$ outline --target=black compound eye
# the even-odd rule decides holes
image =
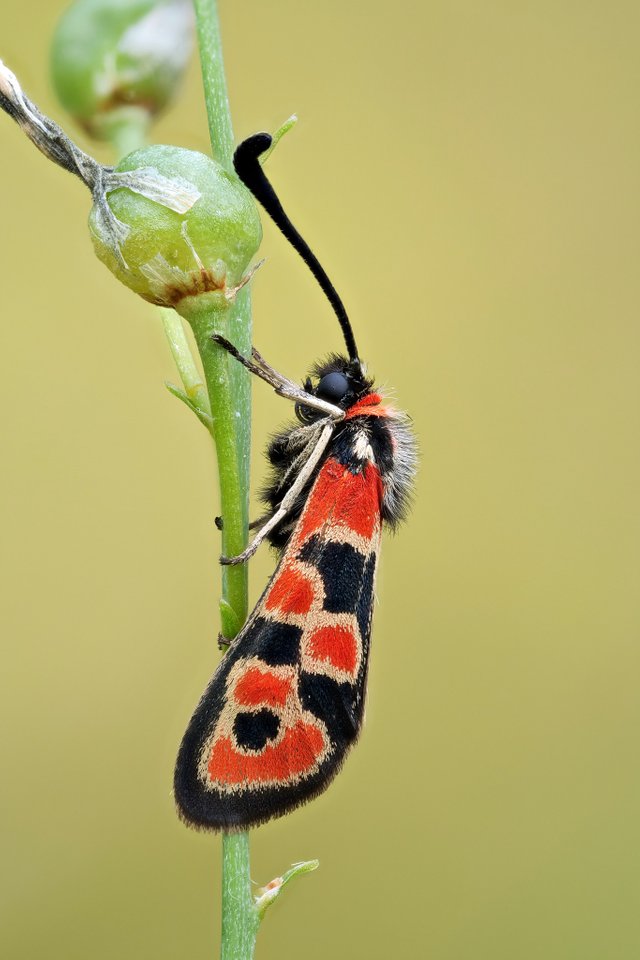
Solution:
[[[322,377],[319,382],[315,392],[316,396],[327,401],[336,403],[342,401],[349,391],[349,383],[347,377],[343,374],[339,372],[331,372]]]

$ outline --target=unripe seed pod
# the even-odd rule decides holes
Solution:
[[[65,109],[93,136],[99,139],[111,139],[113,129],[124,122],[135,122],[144,126],[175,94],[193,48],[194,18],[190,0],[76,0],[61,18],[54,36],[51,55],[52,77],[55,90]]]
[[[239,180],[206,155],[174,146],[154,145],[130,153],[115,169],[115,173],[144,171],[146,180],[156,174],[163,178],[162,184],[172,179],[190,197],[187,212],[178,212],[163,204],[161,188],[156,201],[125,187],[108,192],[107,203],[118,224],[120,239],[116,249],[112,231],[106,230],[103,209],[96,203],[92,209],[89,224],[96,253],[118,279],[148,301],[180,310],[183,299],[217,291],[230,296],[242,282],[247,266],[259,247],[262,234],[260,220],[252,197]]]

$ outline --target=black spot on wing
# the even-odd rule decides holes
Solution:
[[[267,709],[262,709],[255,712],[242,712],[237,715],[234,721],[234,735],[237,743],[241,748],[255,751],[262,750],[268,742],[277,736],[280,726],[280,720],[273,712]]]
[[[315,534],[304,546],[300,552],[300,559],[313,563],[322,577],[325,595],[323,607],[326,611],[336,613],[346,612],[355,613],[360,592],[365,562],[365,556],[349,544],[322,541]]]
[[[303,709],[310,711],[326,724],[331,740],[336,744],[345,745],[356,738],[361,722],[361,711],[354,699],[355,692],[354,686],[348,683],[339,683],[326,675],[303,673],[300,676],[298,690]]]
[[[272,621],[258,616],[241,640],[243,655],[251,655],[259,657],[270,666],[293,665],[298,662],[300,642],[302,632],[300,628],[296,626]]]

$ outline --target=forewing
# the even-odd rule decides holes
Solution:
[[[175,776],[175,797],[181,816],[192,824],[211,829],[240,829],[280,815],[322,792],[339,769],[348,748],[359,733],[363,713],[376,561],[379,548],[381,485],[377,469],[370,463],[355,474],[331,457],[322,466],[302,516],[270,582],[250,618],[221,661],[190,722],[179,751]]]

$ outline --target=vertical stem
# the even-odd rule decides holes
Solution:
[[[211,340],[212,334],[228,330],[230,306],[222,294],[215,293],[183,300],[179,309],[191,325],[200,354],[210,399],[219,474],[221,509],[223,518],[222,547],[224,553],[231,555],[241,552],[246,544],[247,532],[247,488],[245,479],[248,463],[248,449],[244,462],[240,455],[240,439],[236,430],[242,421],[243,402],[228,371],[229,358],[227,353]],[[222,921],[221,960],[251,960],[260,918],[251,893],[248,833],[223,834]],[[246,565],[223,567],[222,584],[222,598],[232,610],[234,623],[241,625],[247,617],[248,589]]]
[[[227,356],[208,339],[207,319],[192,324],[201,355],[214,417],[214,435],[218,458],[223,529],[223,551],[229,554],[240,553],[246,544],[248,525],[251,390],[247,371],[238,363],[226,372]],[[249,837],[245,834],[223,834],[221,959],[226,960],[251,960],[259,921],[250,886]],[[220,28],[216,0],[194,0],[204,92],[213,155],[228,171],[232,171],[234,141],[223,60]],[[251,301],[249,289],[245,286],[227,313],[227,334],[243,354],[249,354],[251,345]],[[248,602],[248,582],[245,568],[231,567],[223,572],[222,596],[238,616],[239,626],[246,620]]]
[[[212,152],[219,163],[231,172],[233,168],[234,139],[224,67],[219,19],[216,0],[193,0],[195,12],[202,75]],[[249,373],[239,364],[233,364],[229,371],[232,389],[231,396],[236,412],[236,440],[241,481],[243,520],[248,524],[248,516],[251,410],[251,390]],[[229,312],[226,334],[243,354],[248,355],[251,349],[252,314],[250,289],[246,285],[239,293]]]
[[[197,25],[198,42],[211,143],[214,156],[222,166],[231,172],[234,141],[224,68],[219,21],[216,0],[194,0]]]
[[[236,404],[236,437],[241,485],[244,492],[243,509],[243,518],[248,529],[248,521],[250,478],[251,410],[251,376],[241,364],[233,363],[229,369],[233,397]],[[244,356],[250,356],[252,344],[252,310],[250,285],[246,285],[239,293],[229,313],[228,330],[226,334]]]
[[[220,26],[216,0],[194,0],[198,40],[205,101],[213,156],[229,171],[233,170],[234,139],[223,59]],[[245,494],[244,519],[248,521],[248,496],[249,484],[251,391],[249,374],[240,364],[234,364],[230,370],[234,397],[241,416],[237,417],[237,439],[240,473]],[[246,285],[238,296],[230,312],[226,334],[244,355],[249,355],[251,348],[251,332],[252,326],[250,289]]]
[[[223,888],[223,902],[221,960],[242,960],[253,957],[255,942],[260,919],[253,900],[250,881],[249,840],[247,832],[233,835],[226,835],[223,847],[223,876],[225,880]],[[247,922],[237,923],[237,915],[242,912],[246,915]]]
[[[230,308],[222,293],[211,293],[188,298],[180,303],[180,311],[191,325],[201,358],[211,406],[220,485],[221,512],[223,517],[222,552],[228,555],[240,554],[246,544],[247,533],[246,516],[246,490],[243,485],[238,447],[237,422],[242,419],[242,413],[228,369],[229,355],[210,339],[214,333],[227,334]],[[235,621],[240,625],[246,620],[248,601],[247,567],[243,565],[222,567],[222,597],[233,610]]]
[[[250,376],[239,363],[228,367],[228,355],[210,340],[214,332],[227,335],[244,355],[251,351],[251,300],[249,288],[245,286],[231,306],[221,295],[195,298],[182,304],[180,312],[191,325],[201,358],[213,423],[213,432],[218,464],[221,511],[223,517],[222,552],[227,555],[240,554],[247,543],[250,455],[251,403]],[[248,833],[223,835],[221,960],[251,960],[260,919],[251,892]],[[234,142],[224,69],[216,0],[194,0],[205,99],[213,155],[228,171],[232,171]],[[187,395],[203,406],[199,373],[192,358],[181,319],[172,311],[162,311],[164,328]],[[248,610],[248,576],[245,565],[238,567],[223,567],[221,598],[232,611],[231,621],[226,617],[225,636],[231,638],[230,621],[238,630],[246,618]],[[144,144],[145,126],[137,116],[128,116],[112,130],[111,141],[120,157]]]

